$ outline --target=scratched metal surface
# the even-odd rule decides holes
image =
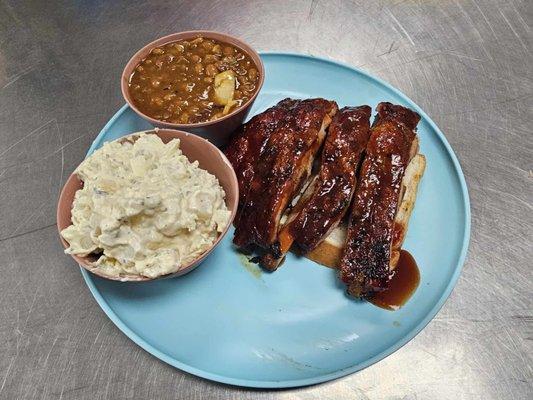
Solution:
[[[532,2],[512,0],[365,1],[181,2],[172,1],[130,2],[82,1],[58,3],[2,0],[0,8],[0,399],[122,399],[329,399],[533,399],[532,345],[533,331],[532,215],[533,151]],[[58,192],[65,178],[82,159],[91,141],[114,112],[123,104],[119,88],[119,72],[132,53],[147,42],[163,34],[197,28],[212,28],[242,37],[258,49],[296,51],[334,58],[363,68],[397,86],[426,110],[442,129],[460,158],[470,188],[473,216],[472,239],[467,263],[455,291],[440,313],[419,336],[395,354],[364,371],[327,384],[289,391],[252,391],[211,383],[171,368],[140,349],[114,327],[93,300],[72,260],[62,253],[57,236],[54,213]]]

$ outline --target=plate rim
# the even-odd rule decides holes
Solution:
[[[387,88],[413,107],[430,126],[437,135],[451,160],[461,188],[462,205],[464,209],[464,225],[461,250],[456,265],[455,271],[438,301],[418,324],[411,329],[398,341],[372,357],[354,365],[329,373],[309,378],[290,380],[255,380],[236,378],[209,372],[192,366],[169,356],[147,342],[127,326],[109,305],[95,286],[92,275],[84,269],[80,268],[84,280],[97,303],[111,321],[130,339],[144,350],[168,364],[185,372],[210,380],[226,384],[244,387],[273,389],[274,388],[289,388],[307,386],[322,383],[343,377],[366,368],[391,355],[410,341],[422,331],[441,309],[455,287],[465,262],[469,246],[471,231],[471,213],[469,193],[464,174],[459,161],[449,142],[433,120],[410,98],[387,82],[359,68],[337,60],[307,54],[292,52],[260,51],[259,56],[290,57],[315,61],[317,60],[336,67],[341,67],[355,72]],[[126,103],[118,110],[104,126],[91,144],[86,156],[90,154],[100,143],[104,135],[129,107]]]

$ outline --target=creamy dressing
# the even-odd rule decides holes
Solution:
[[[197,161],[192,163],[182,154],[178,138],[166,144],[155,134],[143,134],[133,143],[109,142],[86,159],[75,171],[84,183],[84,187],[76,192],[72,210],[72,224],[60,233],[70,246],[65,252],[82,256],[90,254],[102,254],[93,265],[107,275],[116,276],[127,275],[140,275],[152,278],[174,272],[195,259],[209,248],[228,224],[230,213],[225,204],[225,193],[215,176],[200,168]]]

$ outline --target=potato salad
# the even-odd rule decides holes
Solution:
[[[190,162],[180,149],[180,141],[176,138],[165,145],[156,134],[141,134],[135,142],[109,142],[86,159],[75,171],[84,183],[83,188],[77,191],[72,208],[72,224],[60,233],[69,244],[66,253],[84,256],[91,254],[99,255],[93,266],[110,276],[139,275],[152,278],[175,272],[198,257],[210,247],[227,225],[231,214],[225,203],[225,193],[215,176],[200,168],[197,161]]]

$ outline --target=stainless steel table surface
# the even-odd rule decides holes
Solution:
[[[532,230],[533,222],[532,45],[533,2],[513,0],[327,1],[71,1],[0,1],[0,399],[315,399],[533,399],[533,373],[532,363],[533,316]],[[164,34],[191,29],[211,29],[235,34],[259,50],[293,51],[328,57],[360,67],[396,86],[426,110],[445,134],[460,159],[468,183],[472,205],[472,237],[467,261],[457,286],[438,316],[411,342],[391,356],[369,368],[333,382],[301,389],[270,391],[250,390],[209,382],[170,367],[135,345],[110,322],[91,296],[73,260],[62,253],[55,224],[55,209],[59,191],[68,175],[83,158],[93,138],[123,103],[118,78],[129,57],[144,44]]]

